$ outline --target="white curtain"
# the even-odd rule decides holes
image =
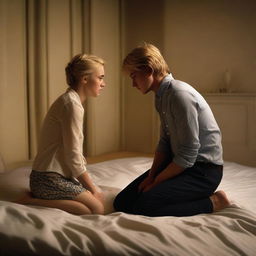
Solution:
[[[64,67],[66,63],[63,63],[63,58],[58,60],[58,56],[61,52],[54,54],[57,48],[62,47],[63,54],[67,62],[73,55],[83,51],[87,51],[90,47],[88,37],[89,39],[89,19],[90,5],[89,1],[77,0],[66,0],[62,1],[56,0],[26,0],[26,16],[27,68],[28,113],[29,145],[29,150],[30,158],[34,157],[36,153],[39,133],[42,122],[49,107],[53,100],[58,96],[57,92],[62,92],[65,86]],[[59,90],[51,89],[51,86],[60,87]],[[58,73],[58,65],[62,67]],[[62,40],[57,40],[59,35]],[[55,32],[50,26],[54,26]]]
[[[43,119],[53,101],[66,90],[65,67],[67,63],[75,54],[83,52],[97,55],[106,60],[106,79],[107,87],[99,98],[87,101],[85,108],[85,141],[84,152],[88,155],[97,155],[120,150],[121,111],[120,107],[122,99],[120,99],[121,82],[120,75],[120,59],[121,55],[120,44],[120,0],[114,0],[0,0],[0,121],[0,150],[8,169],[13,163],[33,159],[37,151],[38,138]]]

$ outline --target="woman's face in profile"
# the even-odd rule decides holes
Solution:
[[[105,75],[104,70],[104,66],[102,65],[97,65],[94,70],[90,75],[85,78],[86,79],[86,83],[84,85],[84,91],[86,96],[96,97],[101,94],[100,93],[100,92],[106,85],[104,79]]]

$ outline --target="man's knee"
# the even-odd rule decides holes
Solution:
[[[136,214],[150,216],[150,212],[151,212],[153,206],[151,200],[146,196],[142,195],[136,202],[133,206],[133,210],[134,214]]]
[[[115,198],[113,202],[113,206],[116,211],[120,211],[120,196],[119,195],[121,194],[118,194]]]
[[[113,204],[114,209],[117,211],[125,211],[125,210],[127,207],[128,202],[127,202],[125,194],[124,196],[124,191],[121,191],[115,198]]]
[[[133,203],[132,201],[128,199],[126,195],[122,192],[120,192],[116,197],[114,200],[113,205],[114,209],[117,211],[125,212],[126,213],[131,213],[129,214],[133,213],[132,211]]]

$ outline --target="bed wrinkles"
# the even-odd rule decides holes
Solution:
[[[0,174],[0,203],[0,255],[98,255],[123,256],[138,255],[145,256],[150,255],[155,256],[175,255],[182,256],[186,255],[195,256],[215,255],[228,256],[244,255],[251,256],[256,255],[256,233],[255,186],[251,186],[256,177],[256,169],[231,163],[225,163],[223,183],[219,186],[226,190],[233,202],[231,206],[219,212],[186,217],[150,217],[113,212],[112,201],[117,192],[137,176],[149,168],[152,162],[151,158],[129,158],[104,162],[87,166],[94,181],[99,184],[106,195],[108,215],[91,215],[75,216],[60,210],[42,207],[19,205],[4,200],[9,199],[26,187],[30,167],[20,168],[9,173]],[[11,193],[11,180],[18,172],[21,178],[20,191],[17,182],[15,186],[16,190]],[[9,182],[9,191],[3,191],[2,181]]]

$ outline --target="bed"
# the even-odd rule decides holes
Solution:
[[[131,181],[150,167],[153,159],[149,157],[128,157],[89,164],[88,169],[92,178],[101,188],[105,194],[107,215],[92,215],[76,216],[57,209],[21,205],[10,202],[20,196],[28,187],[29,177],[31,166],[24,166],[0,173],[0,255],[40,255],[44,256],[67,255],[79,255],[120,256],[141,255],[146,256],[150,255],[203,256],[207,255],[234,256],[243,255],[252,256],[256,255],[256,188],[255,184],[256,178],[256,168],[249,167],[230,162],[225,162],[224,169],[224,178],[219,188],[225,190],[232,201],[231,206],[219,212],[188,217],[150,217],[126,214],[121,212],[114,212],[112,205],[115,195]]]

